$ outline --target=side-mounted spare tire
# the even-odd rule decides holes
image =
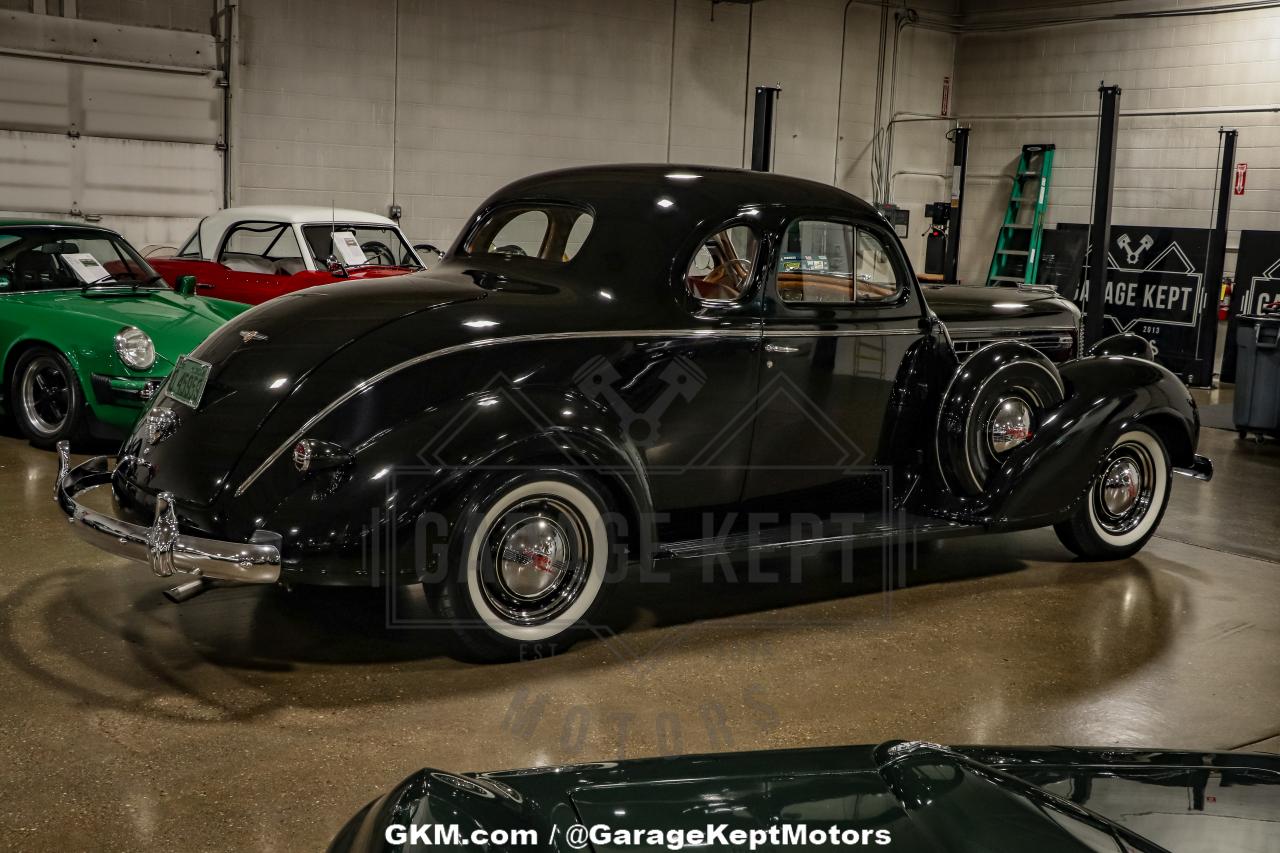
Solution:
[[[981,494],[1004,457],[1031,439],[1046,414],[1059,406],[1065,398],[1064,385],[1054,364],[1044,355],[1026,344],[1008,341],[991,344],[976,351],[961,365],[944,393],[940,407],[937,432],[938,461],[946,484],[958,494],[971,495]]]

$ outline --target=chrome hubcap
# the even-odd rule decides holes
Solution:
[[[1147,449],[1138,443],[1125,443],[1115,448],[1108,459],[1102,476],[1095,484],[1092,497],[1096,518],[1105,532],[1114,535],[1122,535],[1135,529],[1142,522],[1151,506],[1155,487],[1155,463]]]
[[[526,600],[538,598],[554,584],[557,575],[568,568],[567,560],[569,553],[568,537],[559,524],[547,517],[535,516],[516,523],[504,539],[499,552],[498,567],[501,581],[514,596]]]
[[[1021,398],[1011,397],[1000,402],[996,407],[989,422],[988,433],[992,450],[998,455],[1013,449],[1029,440],[1032,435],[1032,413],[1030,407]]]
[[[1142,477],[1138,467],[1133,460],[1125,458],[1114,461],[1106,472],[1103,479],[1103,503],[1109,513],[1114,516],[1120,516],[1132,508],[1137,501],[1141,491]]]
[[[28,423],[43,434],[51,435],[61,430],[68,417],[71,401],[71,391],[69,380],[56,360],[49,356],[40,356],[28,364],[23,373],[21,384],[21,404]]]
[[[536,625],[551,621],[571,607],[582,591],[592,559],[592,545],[585,519],[573,505],[548,495],[521,501],[504,512],[485,534],[480,570],[480,590],[488,606],[505,621],[520,625]]]

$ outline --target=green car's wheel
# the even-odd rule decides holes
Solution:
[[[73,368],[62,353],[47,347],[35,347],[21,354],[12,376],[10,391],[13,415],[20,430],[31,442],[50,443],[78,436],[84,423],[85,399]]]

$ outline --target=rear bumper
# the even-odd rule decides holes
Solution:
[[[68,442],[59,442],[58,447],[59,468],[53,496],[70,520],[73,530],[81,539],[107,552],[147,564],[157,576],[166,577],[178,572],[192,577],[241,583],[274,583],[279,580],[281,563],[278,545],[269,543],[240,543],[179,534],[173,497],[163,494],[158,497],[155,523],[149,527],[125,521],[87,507],[76,501],[76,496],[92,488],[110,484],[112,476],[107,457],[96,457],[71,468]]]
[[[1192,464],[1189,466],[1173,468],[1176,473],[1203,481],[1208,481],[1212,479],[1213,475],[1213,465],[1210,459],[1197,453],[1193,458]]]

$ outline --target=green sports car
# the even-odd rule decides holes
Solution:
[[[250,306],[195,295],[195,278],[181,281],[175,293],[122,236],[108,229],[83,224],[36,220],[0,220],[0,352],[3,368],[1,391],[5,408],[26,438],[44,443],[87,436],[115,438],[128,432],[179,357],[189,352],[226,321]]]

